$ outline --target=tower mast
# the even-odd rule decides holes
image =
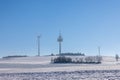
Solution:
[[[57,40],[59,43],[59,55],[61,55],[61,43],[63,40],[62,35],[61,37],[61,33],[60,32],[58,39]]]

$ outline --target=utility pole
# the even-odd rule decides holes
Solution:
[[[40,40],[41,36],[39,36],[41,35],[37,36],[38,44],[38,56],[40,56]]]

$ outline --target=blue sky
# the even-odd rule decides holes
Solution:
[[[62,43],[62,52],[81,52],[86,54],[87,55],[97,55],[98,53],[97,47],[100,46],[101,48],[101,54],[104,55],[108,55],[113,56],[116,54],[120,54],[120,4],[119,6],[120,2],[119,0],[0,0],[0,56],[15,55],[26,55],[33,56],[37,55],[37,37],[40,33],[42,35],[41,40],[41,55],[45,55],[53,53],[56,54],[58,53],[58,45],[57,38],[59,34],[59,30],[60,30],[64,40]]]

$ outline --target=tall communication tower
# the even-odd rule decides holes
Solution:
[[[58,39],[57,40],[59,43],[59,55],[61,55],[61,43],[63,40],[62,35],[61,37],[61,33],[60,32]]]

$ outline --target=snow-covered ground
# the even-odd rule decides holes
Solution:
[[[51,72],[60,71],[72,71],[87,70],[119,70],[120,66],[120,62],[116,62],[114,57],[103,57],[102,64],[51,64],[51,58],[55,58],[52,56],[43,56],[41,57],[30,57],[16,58],[4,59],[0,59],[0,73],[6,73],[10,72],[8,73],[23,72],[49,72],[53,71]],[[73,59],[75,57],[74,55]]]
[[[4,59],[0,59],[0,80],[82,80],[110,80],[120,80],[120,61],[116,62],[114,57],[108,57],[104,56],[102,62],[102,64],[51,64],[50,59],[55,57],[47,56],[43,56],[41,57],[30,57],[18,58]]]
[[[119,71],[117,70],[112,70],[106,71],[108,70],[102,70],[98,71],[98,70],[96,71],[92,70],[90,71],[81,71],[67,72],[63,71],[65,72],[48,72],[32,73],[14,73],[0,74],[0,80],[120,80],[120,69]]]

